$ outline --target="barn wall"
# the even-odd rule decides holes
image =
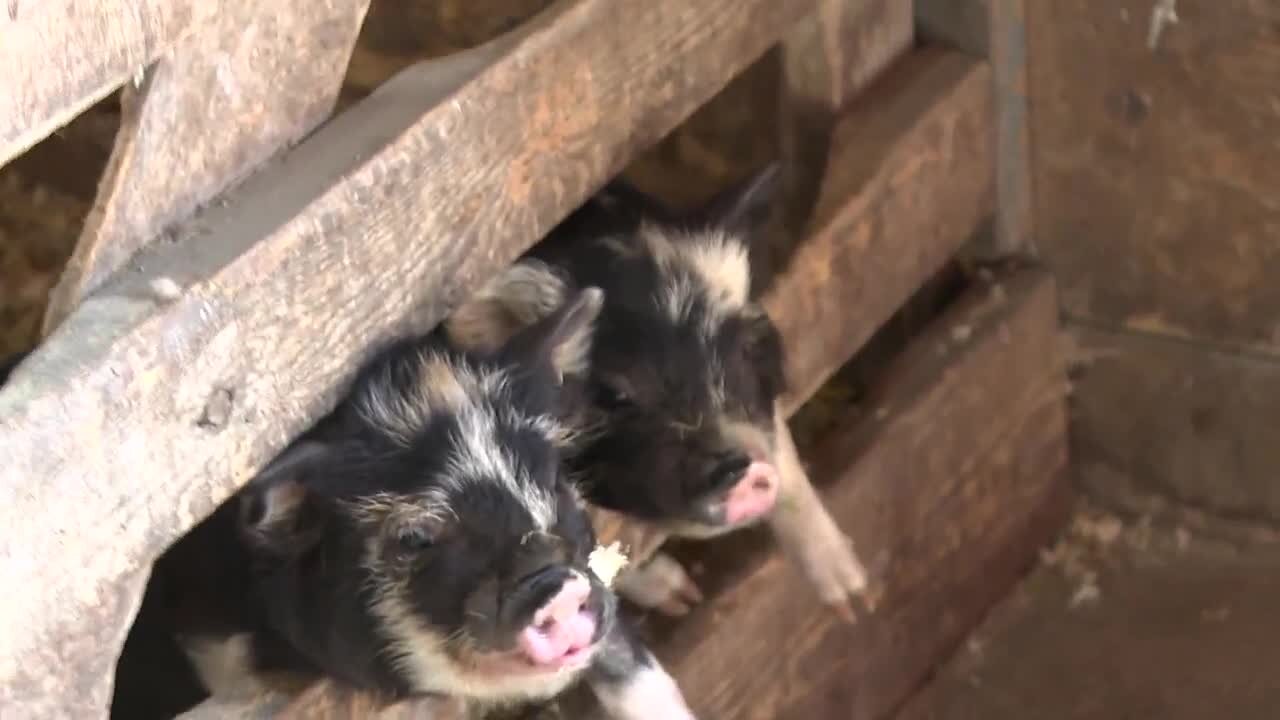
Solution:
[[[1275,442],[1280,417],[1280,3],[1267,0],[1056,0],[1027,3],[1037,247],[1058,276],[1064,310],[1085,361],[1077,381],[1073,438],[1081,476],[1092,488],[1114,497],[1136,490],[1242,518],[1266,521],[1280,518],[1280,443]],[[1160,7],[1175,9],[1177,19],[1152,32],[1153,13]]]

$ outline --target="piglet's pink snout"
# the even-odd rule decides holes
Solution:
[[[590,584],[586,579],[576,576],[566,581],[558,593],[536,613],[533,622],[520,633],[517,643],[527,659],[535,665],[552,669],[571,666],[581,661],[592,644],[597,625],[597,617],[586,607],[591,593]]]
[[[742,477],[729,492],[725,501],[725,521],[730,524],[738,524],[756,519],[770,512],[776,503],[780,484],[778,472],[772,464],[757,460],[750,464]]]

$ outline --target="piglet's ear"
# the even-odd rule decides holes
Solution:
[[[510,340],[517,334],[552,314],[564,303],[570,294],[569,284],[548,265],[538,260],[527,259],[516,263],[495,277],[454,310],[442,325],[446,335],[452,343],[465,350],[479,352],[493,352]]]
[[[240,530],[252,545],[279,554],[294,554],[309,547],[318,539],[320,526],[318,516],[310,506],[310,493],[305,482],[306,476],[331,458],[331,449],[328,445],[314,441],[302,441],[288,447],[243,488],[240,494]]]
[[[700,224],[723,228],[733,233],[752,234],[767,222],[781,190],[781,166],[774,162],[744,180],[715,196],[694,213],[694,221]]]
[[[566,377],[584,377],[589,373],[592,344],[596,321],[603,306],[604,294],[599,288],[589,287],[579,291],[550,315],[513,339],[511,347],[527,355],[532,354],[538,361],[551,369],[560,380]]]

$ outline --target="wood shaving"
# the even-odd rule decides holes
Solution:
[[[588,567],[601,581],[607,587],[612,587],[613,582],[617,575],[629,562],[627,556],[622,552],[620,542],[616,541],[607,546],[598,545],[590,554],[588,560]]]

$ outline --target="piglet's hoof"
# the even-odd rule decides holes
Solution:
[[[856,596],[867,596],[868,584],[865,568],[855,553],[852,541],[827,517],[825,522],[815,523],[792,547],[788,548],[790,554],[818,593],[820,599],[844,620],[851,623],[857,621],[852,600]],[[872,610],[874,600],[868,596],[867,607]]]
[[[682,616],[688,613],[692,606],[704,600],[702,593],[677,560],[664,553],[657,553],[643,565],[627,567],[619,576],[614,587],[624,597],[642,607],[653,609],[670,616]]]

